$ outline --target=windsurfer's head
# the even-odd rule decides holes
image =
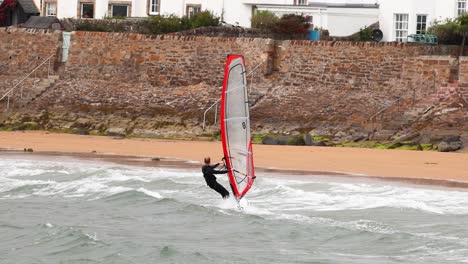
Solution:
[[[207,164],[207,165],[211,163],[211,158],[209,157],[205,157],[204,160],[205,164]]]

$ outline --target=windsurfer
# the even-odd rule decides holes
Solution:
[[[215,164],[211,166],[211,158],[207,156],[204,160],[205,165],[202,168],[203,175],[208,186],[212,189],[219,193],[224,198],[222,199],[227,199],[229,196],[229,192],[221,185],[217,182],[216,177],[214,174],[224,174],[229,172],[229,170],[216,170],[214,169],[220,165],[220,163]]]

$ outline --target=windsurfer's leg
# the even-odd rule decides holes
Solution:
[[[215,185],[210,188],[214,189],[217,192],[225,199],[229,197],[229,193],[223,186],[218,183],[215,184]]]

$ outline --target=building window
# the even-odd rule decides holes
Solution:
[[[426,34],[427,24],[427,15],[417,15],[416,33],[417,34]]]
[[[467,1],[468,0],[457,0],[457,15],[459,16],[465,13],[466,13]]]
[[[129,6],[127,5],[111,5],[111,16],[114,17],[128,17],[128,12]]]
[[[201,5],[187,5],[186,12],[187,16],[190,17],[191,17],[196,14],[201,12]]]
[[[294,5],[307,5],[307,0],[294,0]]]
[[[152,15],[159,14],[160,4],[160,0],[149,0],[149,14],[154,14]]]
[[[46,16],[56,16],[56,8],[57,6],[55,2],[47,2],[46,5]]]
[[[409,15],[407,14],[395,14],[394,17],[394,22],[395,40],[399,42],[405,42],[407,41],[408,31],[408,19]]]
[[[81,10],[80,12],[81,18],[94,18],[94,4],[92,3],[81,3]]]

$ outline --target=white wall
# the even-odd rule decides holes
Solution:
[[[362,28],[378,22],[379,18],[379,9],[375,8],[328,8],[326,15],[328,17],[327,24],[322,27],[329,30],[331,36],[348,36],[357,32]]]
[[[78,3],[77,1],[59,0],[57,2],[57,17],[60,18],[75,18],[77,17]]]
[[[225,0],[224,5],[224,16],[223,14],[224,21],[230,24],[237,24],[243,27],[250,27],[251,23],[251,18],[253,5],[250,5],[237,2],[239,1]]]
[[[161,0],[160,13],[162,15],[167,15],[174,14],[180,16],[181,16],[183,12],[182,5],[183,7],[185,1],[179,0]]]
[[[107,16],[108,14],[108,0],[98,0],[96,1],[95,2],[95,12],[94,17],[97,19],[101,19]]]
[[[146,17],[147,15],[147,0],[132,0],[131,17]]]
[[[436,6],[435,8],[436,12],[435,19],[440,20],[444,20],[444,19],[457,16],[457,0],[436,0]]]
[[[41,14],[42,16],[42,12],[43,10],[41,8],[41,2],[40,4],[41,0],[34,0],[34,2],[37,8]],[[0,3],[4,1],[0,0]]]
[[[246,4],[252,4],[250,5],[259,4],[265,4],[284,5],[293,5],[294,1],[295,0],[240,0],[241,3]],[[228,1],[236,1],[234,0],[225,0]],[[313,2],[311,1],[309,0],[309,2]]]

